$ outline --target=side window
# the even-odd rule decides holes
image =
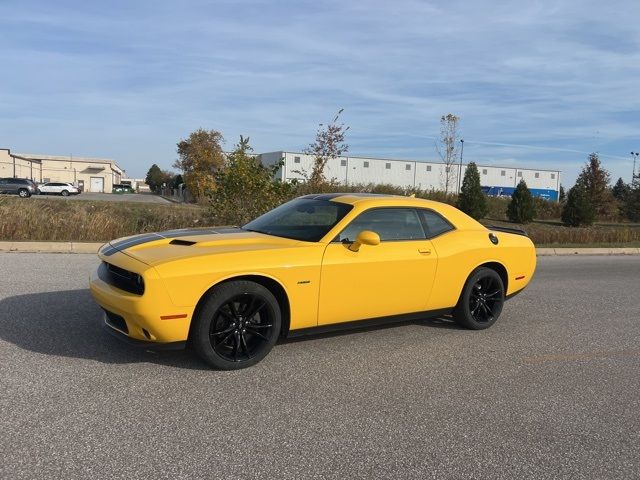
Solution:
[[[444,233],[449,231],[454,230],[454,227],[445,219],[440,215],[430,210],[420,210],[420,213],[427,228],[427,238],[433,238]]]
[[[364,230],[369,230],[377,233],[380,237],[381,241],[410,240],[426,239],[425,233],[416,210],[409,208],[379,208],[369,210],[362,213],[347,226],[339,235],[337,240],[345,242],[350,242],[354,241],[359,233]]]

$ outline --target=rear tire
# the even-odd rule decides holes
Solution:
[[[61,193],[61,195],[65,197],[69,195],[69,192],[67,190],[63,190]]]
[[[20,189],[18,192],[19,197],[23,198],[27,198],[31,196],[30,192],[26,189]]]
[[[496,322],[502,310],[504,302],[504,285],[501,277],[496,271],[485,267],[480,267],[470,275],[464,287],[458,303],[453,313],[453,318],[459,325],[469,329],[479,330],[488,328]]]
[[[214,368],[222,370],[232,370],[246,368],[256,364],[266,356],[277,341],[281,326],[281,313],[279,305],[273,294],[262,285],[249,281],[230,281],[214,288],[207,296],[194,319],[190,334],[190,341],[195,351],[200,358]]]

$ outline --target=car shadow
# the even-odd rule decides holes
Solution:
[[[209,370],[208,366],[199,360],[190,349],[174,351],[167,350],[157,351],[128,345],[109,334],[103,327],[102,311],[93,300],[88,289],[59,291],[19,295],[0,300],[0,339],[15,345],[19,348],[41,354],[93,360],[103,363],[123,364],[144,362],[186,369]],[[392,328],[398,328],[408,325],[420,325],[433,328],[460,329],[449,317],[436,317],[368,327],[358,327],[347,330],[311,334],[294,338],[280,340],[278,344],[284,344],[352,334],[356,332],[362,332]]]
[[[121,364],[146,362],[187,369],[209,370],[209,367],[199,360],[192,352],[187,350],[158,352],[128,345],[115,338],[103,329],[102,311],[93,300],[88,289],[60,291],[20,295],[0,300],[0,338],[25,350],[47,355],[87,359],[105,363]]]

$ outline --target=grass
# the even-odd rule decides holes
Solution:
[[[70,241],[103,242],[120,237],[143,233],[190,227],[207,226],[212,224],[206,208],[195,205],[75,200],[70,202],[57,199],[23,199],[1,196],[0,201],[0,241]],[[547,218],[524,225],[513,224],[505,221],[497,201],[489,213],[490,218],[483,220],[483,224],[515,227],[524,229],[537,246],[560,247],[609,247],[613,246],[628,247],[640,247],[640,224],[618,223],[601,223],[589,227],[575,228],[565,227],[557,220]]]
[[[74,200],[70,201],[61,201],[57,199],[20,199],[16,197],[0,197],[0,240],[23,241],[71,241],[102,242],[120,237],[143,233],[198,226],[206,226],[206,210],[200,207],[191,205]]]
[[[640,241],[640,224],[598,224],[588,227],[564,227],[559,220],[555,221],[546,220],[533,222],[525,225],[515,224],[498,220],[486,219],[481,222],[486,225],[499,225],[524,229],[537,246],[561,245],[572,246],[626,246]]]
[[[613,247],[620,248],[640,248],[640,241],[635,241],[633,242],[619,243],[615,244],[607,243],[598,243],[576,244],[539,244],[535,246],[542,248],[609,248]]]

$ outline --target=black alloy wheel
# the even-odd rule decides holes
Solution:
[[[501,277],[496,271],[485,267],[481,267],[474,271],[467,280],[457,306],[453,314],[454,320],[462,326],[475,330],[486,329],[495,323],[500,315],[504,304],[504,285]]]
[[[473,285],[469,299],[469,306],[470,312],[476,322],[483,323],[491,322],[495,319],[494,311],[498,312],[502,309],[503,298],[502,285],[499,285],[495,278],[491,276],[483,276]]]
[[[237,362],[251,359],[257,355],[270,340],[273,327],[273,320],[264,298],[250,293],[244,293],[230,299],[220,307],[214,315],[209,334],[211,345],[216,353],[227,360]]]
[[[279,304],[271,292],[262,285],[247,281],[231,281],[214,288],[198,311],[191,330],[190,339],[197,354],[205,361],[215,368],[227,370],[244,368],[253,365],[266,356],[276,342],[280,332],[281,318]]]

